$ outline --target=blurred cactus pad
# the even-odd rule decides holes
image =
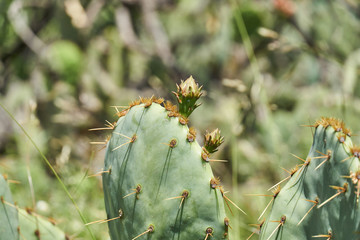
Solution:
[[[119,120],[115,123],[109,126],[113,131],[107,145],[104,171],[102,175],[106,209],[111,239],[184,239],[229,239],[228,233],[229,221],[225,213],[224,201],[226,197],[218,179],[214,177],[210,164],[210,155],[224,141],[217,129],[212,133],[206,134],[204,148],[196,142],[196,133],[194,128],[187,128],[188,117],[197,106],[196,101],[201,95],[201,90],[192,77],[179,85],[176,94],[180,111],[168,101],[158,98],[142,98],[131,103],[129,107],[122,111],[118,111]]]
[[[0,196],[1,200],[0,207],[0,239],[18,239],[18,227],[19,225],[18,214],[13,202],[11,193],[9,188],[7,182],[4,177],[0,173]]]
[[[360,148],[352,144],[350,131],[342,121],[332,118],[323,118],[310,127],[315,127],[315,132],[313,138],[313,144],[306,159],[295,156],[303,162],[290,171],[287,184],[280,190],[279,184],[274,186],[274,194],[271,201],[272,205],[271,213],[261,225],[260,238],[265,240],[276,239],[297,239],[301,240],[318,238],[325,239],[348,239],[356,240],[360,239],[360,209],[359,205],[360,185]]]

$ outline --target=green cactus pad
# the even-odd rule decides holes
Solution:
[[[19,225],[18,219],[18,215],[16,207],[15,207],[13,202],[11,193],[7,183],[3,176],[0,173],[0,194],[1,200],[0,205],[0,239],[15,240],[19,238],[17,229]]]
[[[115,240],[144,239],[152,239],[201,240],[222,239],[227,238],[227,227],[224,222],[225,216],[224,202],[222,194],[218,188],[211,188],[210,181],[214,177],[210,165],[203,160],[201,156],[203,150],[193,138],[189,140],[188,136],[192,136],[194,131],[189,134],[189,129],[186,124],[181,123],[181,118],[176,114],[172,114],[159,104],[153,103],[134,105],[125,114],[121,114],[107,146],[104,170],[110,171],[102,174],[106,208],[108,219],[113,219],[108,222],[111,239]]]
[[[356,240],[360,239],[360,209],[358,201],[360,174],[359,148],[354,147],[351,140],[349,131],[345,128],[343,123],[332,118],[324,118],[315,125],[316,129],[313,144],[306,160],[291,177],[285,186],[274,195],[271,213],[267,218],[261,229],[260,239],[267,240],[281,239],[286,240],[290,239],[294,240],[317,239],[348,239]]]
[[[69,239],[64,233],[64,232],[57,227],[51,222],[45,218],[35,214],[19,208],[19,220],[20,226],[19,230],[21,235],[20,239],[33,240],[65,240]]]

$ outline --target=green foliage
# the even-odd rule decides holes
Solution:
[[[270,214],[261,228],[261,232],[260,239],[294,239],[303,240],[321,236],[331,239],[357,239],[360,222],[359,193],[360,193],[360,162],[359,160],[360,152],[358,147],[354,147],[350,138],[350,132],[345,127],[343,123],[333,118],[324,118],[315,124],[316,130],[314,136],[314,142],[306,159],[303,164],[297,166],[290,174],[290,179],[282,189],[278,188],[274,191],[272,208]]]
[[[52,70],[59,74],[63,79],[71,84],[76,84],[82,71],[83,61],[83,56],[81,51],[77,45],[72,42],[68,41],[58,41],[53,43],[49,46],[48,55],[48,61]]]
[[[195,137],[180,117],[174,116],[173,107],[166,103],[165,108],[157,103],[146,100],[145,103],[131,107],[126,114],[119,119],[108,143],[105,162],[105,172],[102,174],[106,207],[108,219],[114,219],[108,222],[112,239],[132,239],[143,233],[148,234],[148,239],[221,239],[227,236],[227,227],[224,221],[226,217],[224,207],[223,190],[219,189],[219,181],[211,186],[210,181],[214,179],[211,167],[203,158],[204,151],[194,139]]]
[[[19,236],[17,228],[18,228],[19,224],[17,210],[12,199],[12,196],[6,180],[4,179],[3,175],[0,174],[0,196],[1,200],[0,205],[0,239],[2,239],[17,240]]]

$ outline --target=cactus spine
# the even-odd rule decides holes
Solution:
[[[224,194],[219,182],[214,185],[209,184],[214,178],[211,167],[209,164],[211,151],[216,150],[223,140],[218,131],[214,136],[207,135],[208,140],[206,146],[202,148],[196,141],[196,133],[194,129],[187,126],[188,117],[197,106],[196,101],[201,95],[201,90],[191,76],[190,78],[178,86],[178,90],[175,94],[178,100],[180,112],[169,102],[154,97],[147,99],[142,98],[131,103],[129,108],[118,113],[119,118],[112,133],[111,138],[107,144],[104,173],[102,174],[106,208],[111,239],[116,240],[127,239],[175,239],[180,240],[195,239],[204,240],[228,238],[228,229],[229,221],[225,214],[224,201]]]
[[[350,138],[351,134],[349,129],[345,128],[344,122],[331,118],[322,118],[312,127],[316,128],[313,140],[313,144],[306,159],[291,172],[290,179],[282,189],[278,189],[274,195],[271,213],[261,228],[260,239],[266,240],[275,239],[282,240],[293,239],[298,240],[318,238],[327,239],[348,239],[356,240],[360,239],[359,231],[360,229],[360,209],[359,205],[360,181],[360,148],[353,145]]]

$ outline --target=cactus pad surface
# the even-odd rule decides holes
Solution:
[[[313,139],[313,144],[306,159],[292,171],[291,177],[287,183],[282,189],[278,189],[274,195],[271,212],[261,229],[260,239],[268,240],[273,239],[291,240],[320,239],[348,239],[356,240],[360,239],[360,212],[359,199],[360,163],[359,159],[360,153],[360,148],[353,145],[350,131],[345,127],[344,123],[333,118],[323,118],[312,127],[315,127],[315,133]]]
[[[0,174],[0,196],[1,200],[0,205],[0,239],[17,240],[19,236],[18,237],[18,233],[17,229],[19,225],[18,220],[18,215],[16,207],[15,207],[13,202],[11,193],[7,183],[3,176],[3,175]]]
[[[223,196],[219,188],[210,186],[210,181],[214,178],[210,164],[203,160],[202,156],[205,150],[196,142],[194,129],[189,129],[183,117],[175,111],[175,107],[158,99],[151,98],[132,103],[130,107],[119,114],[120,118],[117,122],[107,146],[104,173],[102,174],[106,208],[111,239],[115,240],[144,239],[167,239],[188,240],[221,239],[228,238],[226,219]]]

